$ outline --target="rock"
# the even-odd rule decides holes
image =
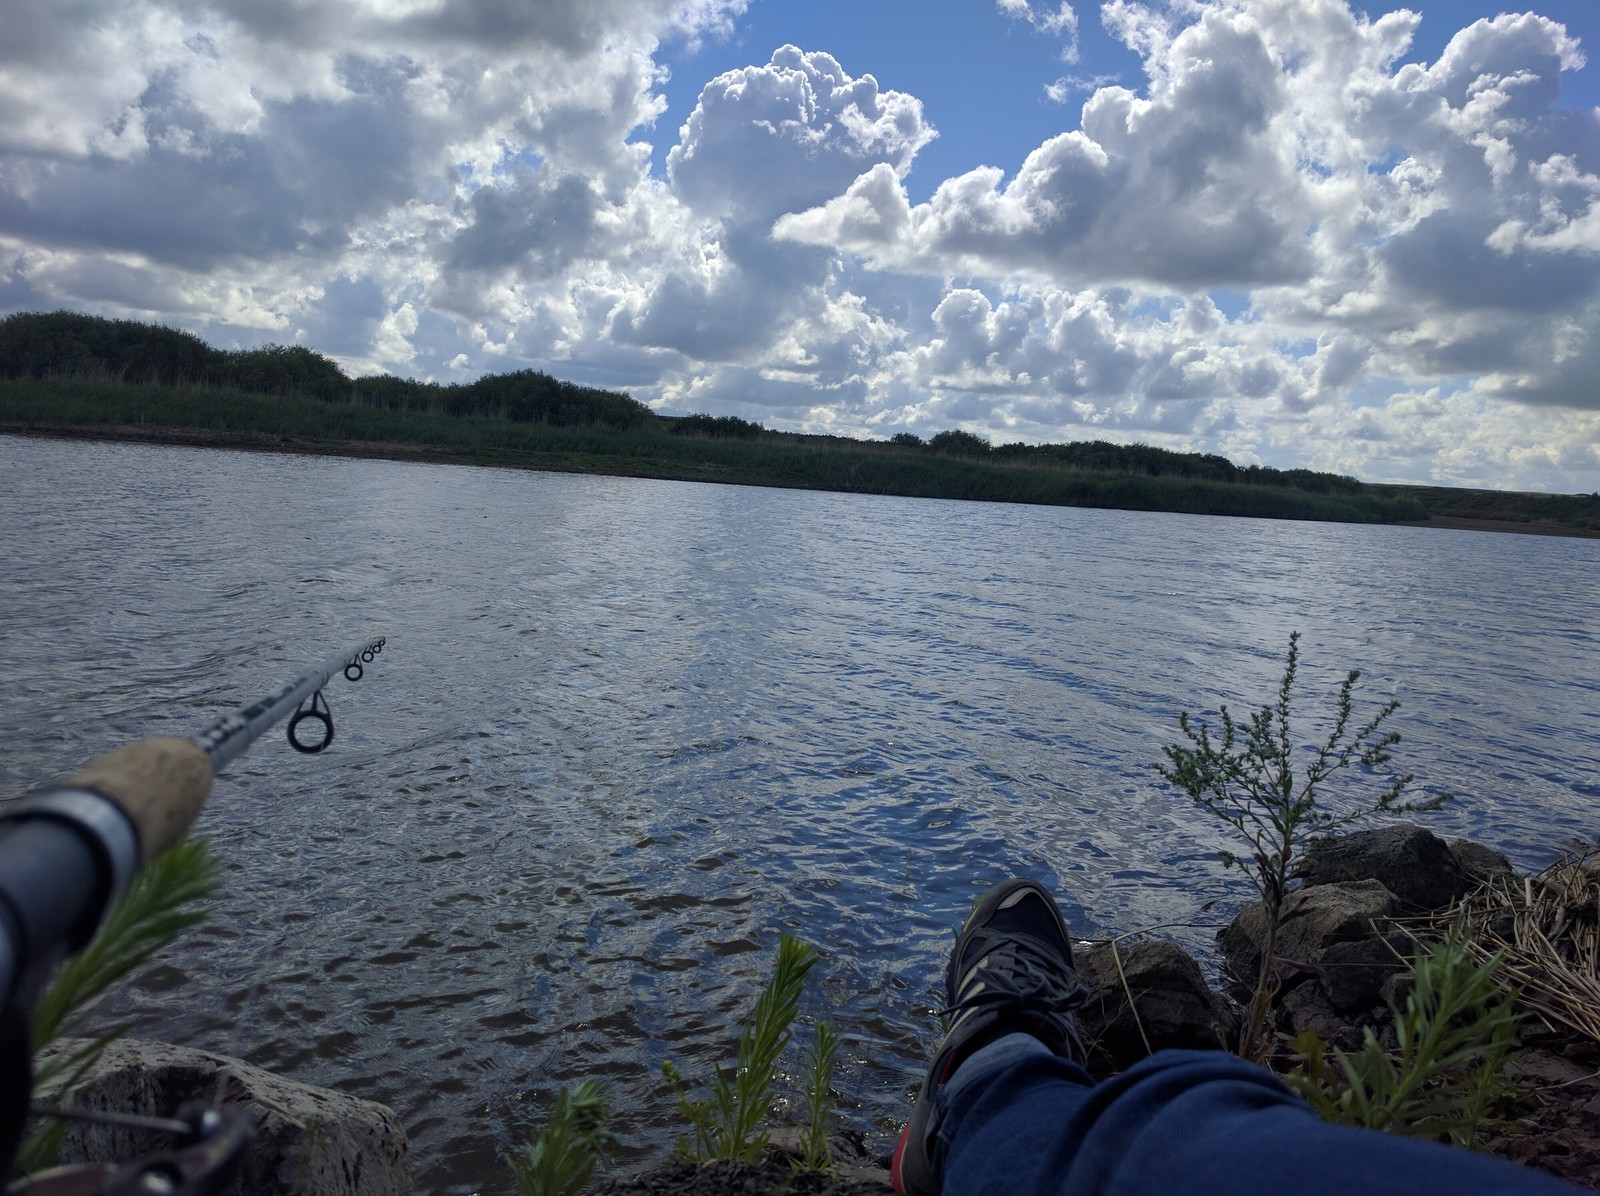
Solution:
[[[1524,1049],[1513,1052],[1505,1061],[1503,1073],[1507,1079],[1528,1087],[1553,1088],[1577,1084],[1593,1076],[1594,1069],[1546,1050]]]
[[[1380,881],[1366,881],[1324,884],[1297,890],[1287,898],[1276,953],[1285,971],[1301,970],[1315,975],[1336,1010],[1347,1011],[1376,1003],[1384,979],[1403,965],[1390,949],[1391,944],[1404,955],[1409,940],[1394,928],[1391,920],[1402,913],[1401,902]],[[1232,974],[1246,985],[1255,983],[1267,922],[1261,902],[1245,908],[1217,937]]]
[[[1345,942],[1331,942],[1316,959],[1319,983],[1334,1008],[1347,1012],[1364,1009],[1380,1003],[1384,984],[1393,975],[1409,966],[1410,938],[1397,932],[1390,935]]]
[[[1309,851],[1303,874],[1304,887],[1356,881],[1376,880],[1413,910],[1430,911],[1441,910],[1468,893],[1474,884],[1448,845],[1426,829],[1404,824],[1318,840]]]
[[[1515,869],[1504,855],[1469,839],[1462,838],[1450,842],[1449,848],[1456,861],[1475,887],[1481,887],[1495,881],[1509,881],[1516,877]]]
[[[755,1163],[724,1161],[669,1166],[630,1176],[597,1180],[586,1189],[586,1196],[893,1196],[886,1172],[795,1171],[787,1162],[770,1155]]]
[[[1197,963],[1176,945],[1166,941],[1148,940],[1119,945],[1121,974],[1111,944],[1098,946],[1080,954],[1077,961],[1081,977],[1092,994],[1077,1016],[1082,1035],[1100,1065],[1109,1064],[1118,1071],[1147,1056],[1145,1037],[1151,1050],[1170,1048],[1226,1048],[1237,1031],[1237,1017],[1226,1001],[1207,986]],[[1128,993],[1134,998],[1130,1008]]]
[[[855,1185],[862,1185],[868,1190],[881,1188],[892,1191],[891,1177],[886,1163],[883,1167],[875,1166],[867,1159],[865,1139],[858,1132],[829,1133],[830,1164],[825,1176],[837,1187],[849,1190]],[[768,1133],[768,1144],[762,1155],[762,1163],[779,1162],[791,1174],[803,1170],[805,1130],[798,1126],[779,1126]],[[596,1196],[592,1191],[586,1196]]]
[[[1547,1050],[1523,1049],[1515,1052],[1505,1061],[1504,1076],[1524,1090],[1517,1120],[1487,1127],[1484,1146],[1491,1151],[1593,1189],[1600,1180],[1600,1086],[1595,1075],[1592,1042],[1585,1044],[1586,1059],[1581,1064]]]
[[[1410,971],[1394,973],[1386,979],[1380,988],[1379,996],[1385,1007],[1392,1010],[1404,1010],[1407,1000],[1414,988],[1414,976]]]
[[[93,1068],[68,1094],[41,1090],[41,1099],[87,1109],[169,1116],[189,1100],[249,1107],[257,1123],[240,1179],[227,1191],[254,1196],[292,1192],[300,1196],[404,1196],[411,1191],[406,1135],[396,1115],[384,1106],[341,1093],[290,1081],[233,1058],[164,1043],[121,1039],[110,1044]],[[68,1121],[60,1158],[62,1162],[120,1162],[171,1146],[167,1135]],[[72,1043],[60,1043],[51,1050],[69,1049]]]
[[[1295,1034],[1311,1031],[1326,1045],[1349,1051],[1359,1050],[1363,1037],[1360,1029],[1352,1025],[1346,1017],[1335,1010],[1321,986],[1314,983],[1303,983],[1292,988],[1283,996],[1282,1007]]]

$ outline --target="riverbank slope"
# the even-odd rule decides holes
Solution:
[[[483,445],[451,446],[356,438],[316,438],[237,427],[191,427],[140,422],[72,422],[0,419],[0,435],[114,441],[326,456],[422,462],[650,478],[674,481],[709,481],[929,497],[972,497],[976,499],[1030,501],[996,494],[949,492],[947,486],[899,489],[880,489],[850,484],[815,484],[743,472],[711,460],[676,459],[554,448],[545,451]],[[1600,529],[1528,515],[1517,504],[1518,500],[1550,497],[1497,494],[1499,515],[1483,518],[1430,512],[1426,519],[1344,520],[1337,515],[1280,515],[1276,518],[1399,523],[1403,526],[1600,539]],[[1129,476],[1123,489],[1106,483],[1083,502],[1058,502],[1035,498],[1044,505],[1074,505],[1274,518],[1272,514],[1230,501],[1226,494],[1207,494],[1205,486],[1194,486],[1171,505],[1154,505]],[[1451,510],[1460,503],[1447,488],[1428,488],[1436,506]],[[1460,491],[1475,503],[1481,491]],[[6,411],[0,396],[0,417]]]

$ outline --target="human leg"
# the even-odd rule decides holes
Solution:
[[[1099,1084],[1087,1083],[1083,1070],[1024,1035],[1012,1035],[973,1055],[939,1092],[936,1137],[944,1196],[1077,1196],[1285,1196],[1402,1196],[1483,1196],[1512,1193],[1549,1196],[1578,1189],[1511,1163],[1438,1144],[1325,1123],[1270,1072],[1222,1051],[1164,1051]]]
[[[1204,1196],[1351,1196],[1356,1193],[1474,1196],[1479,1193],[1568,1194],[1578,1189],[1509,1163],[1445,1146],[1324,1123],[1271,1072],[1220,1051],[1164,1051],[1097,1085],[1088,1074],[1072,1013],[1082,998],[1064,922],[1048,892],[1030,881],[1011,881],[997,887],[979,903],[959,934],[945,978],[952,1027],[932,1064],[896,1153],[892,1175],[896,1188],[909,1196],[1166,1196],[1178,1192]]]

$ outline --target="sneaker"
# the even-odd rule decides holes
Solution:
[[[893,1157],[891,1177],[894,1188],[907,1196],[940,1196],[941,1177],[931,1149],[936,1129],[934,1095],[971,1053],[1007,1034],[1022,1032],[1036,1036],[1054,1053],[1083,1065],[1086,1058],[1073,1014],[1087,996],[1075,970],[1065,921],[1049,892],[1033,881],[1017,879],[999,884],[981,900],[966,921],[956,941],[946,973],[947,1015],[954,1020],[932,1063]]]

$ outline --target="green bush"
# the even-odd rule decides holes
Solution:
[[[226,377],[231,384],[242,390],[268,394],[309,396],[328,401],[351,398],[352,382],[331,359],[302,346],[268,345],[257,349],[235,351],[226,355]]]
[[[198,384],[224,380],[224,356],[198,337],[176,329],[124,320],[112,320],[66,311],[50,313],[17,313],[0,320],[0,377],[63,377],[104,378],[135,383]]]
[[[716,417],[701,413],[672,418],[668,423],[668,430],[674,435],[695,436],[722,439],[755,440],[761,437],[765,430],[760,424],[744,420],[731,415]]]
[[[960,430],[947,430],[938,433],[931,437],[927,443],[928,449],[936,453],[958,457],[981,458],[987,456],[991,451],[991,444],[985,439],[972,433]]]
[[[1242,871],[1264,904],[1266,928],[1259,968],[1237,1046],[1240,1055],[1259,1059],[1268,1050],[1262,1036],[1276,985],[1277,945],[1286,899],[1312,841],[1370,815],[1435,810],[1448,799],[1447,793],[1419,802],[1400,801],[1413,778],[1410,774],[1395,776],[1373,797],[1346,797],[1342,809],[1330,808],[1328,786],[1337,775],[1356,768],[1365,776],[1388,765],[1401,736],[1384,726],[1400,705],[1394,699],[1381,706],[1368,720],[1352,730],[1353,691],[1361,673],[1350,670],[1338,690],[1332,726],[1324,740],[1312,747],[1300,769],[1301,747],[1293,734],[1291,704],[1299,666],[1299,632],[1290,635],[1286,664],[1275,699],[1240,723],[1224,705],[1220,710],[1221,740],[1214,739],[1207,724],[1181,712],[1178,725],[1187,742],[1163,748],[1168,763],[1157,766],[1161,776],[1200,808],[1234,829],[1243,850],[1223,853],[1223,866]]]

